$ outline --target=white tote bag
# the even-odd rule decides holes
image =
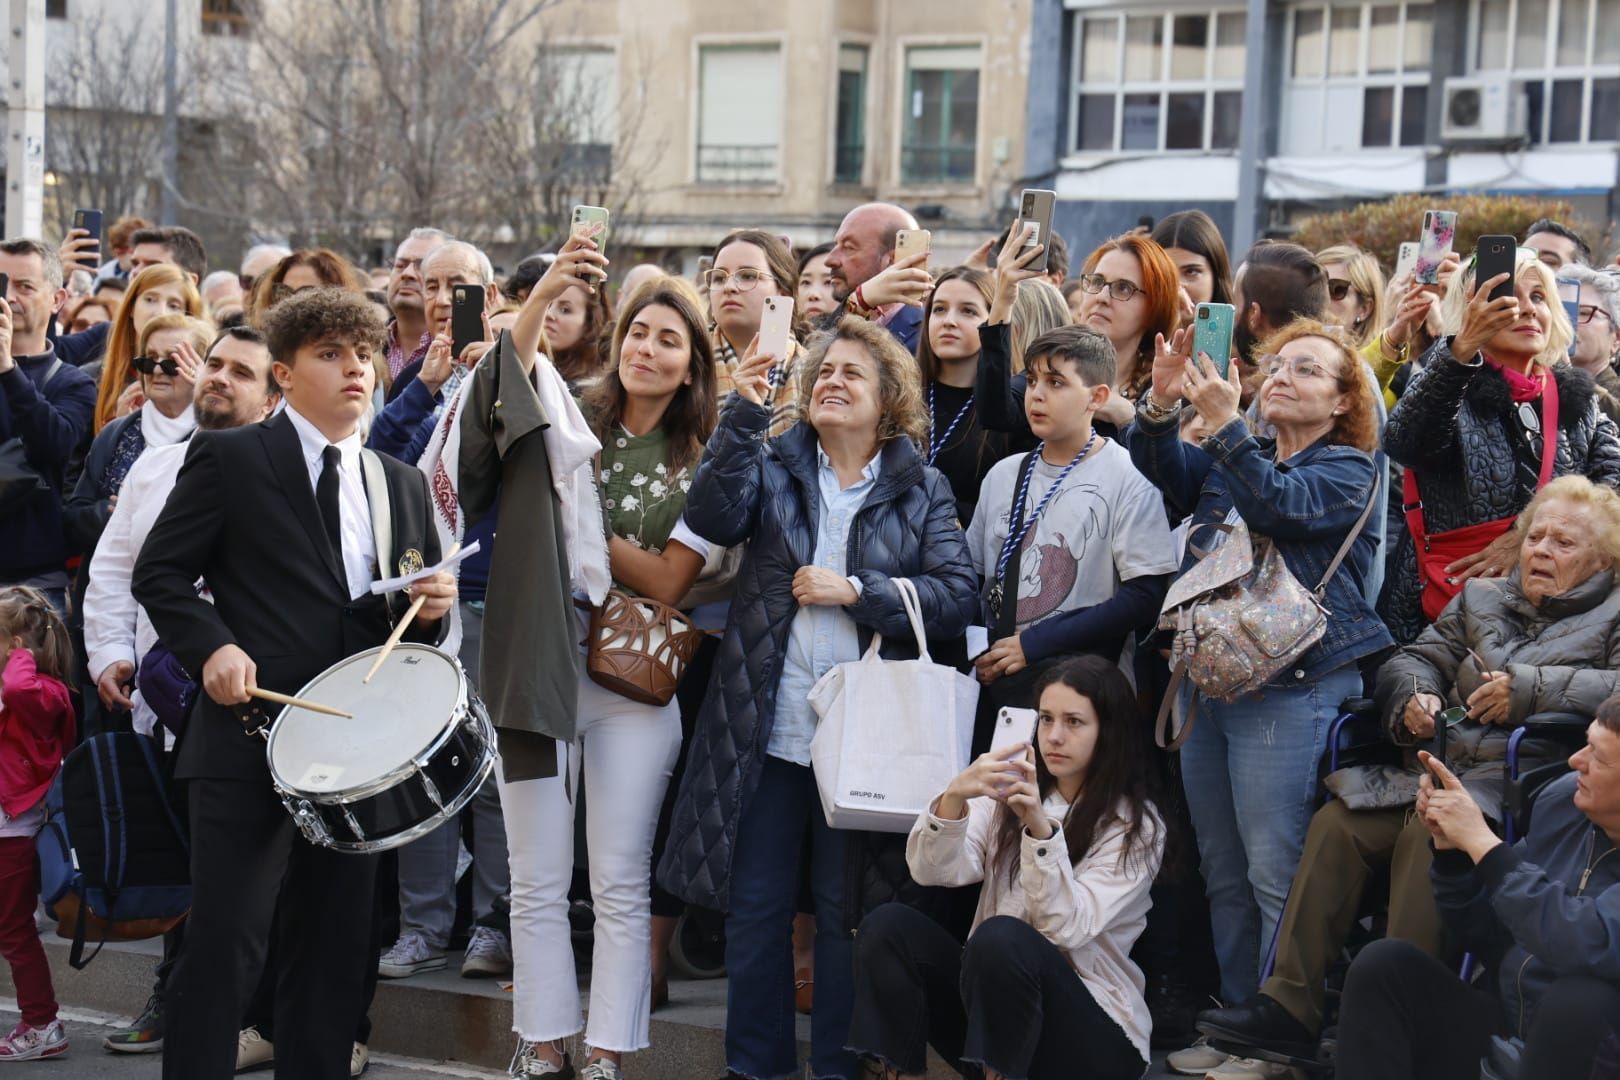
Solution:
[[[919,659],[898,661],[881,659],[882,636],[875,633],[862,659],[833,666],[813,687],[807,700],[820,719],[810,749],[824,814],[831,828],[907,833],[923,810],[968,763],[979,689],[976,679],[930,660],[915,584],[907,579],[894,579],[916,638]]]

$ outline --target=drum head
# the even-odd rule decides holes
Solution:
[[[354,714],[351,718],[333,717],[294,707],[286,708],[273,726],[267,750],[272,775],[281,786],[314,796],[356,789],[385,776],[420,755],[447,729],[465,702],[463,673],[455,660],[430,646],[401,643],[368,685],[362,682],[378,651],[374,649],[355,655],[326,670],[298,692],[299,697]]]

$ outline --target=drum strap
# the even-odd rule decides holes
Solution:
[[[366,490],[376,551],[379,577],[387,577],[394,573],[391,505],[383,466],[376,452],[362,447],[361,454],[362,473]],[[386,598],[392,609],[392,598]]]

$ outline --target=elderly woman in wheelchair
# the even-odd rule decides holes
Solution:
[[[1418,752],[1427,751],[1449,765],[1456,782],[1496,830],[1507,825],[1504,803],[1510,740],[1522,769],[1562,760],[1603,702],[1620,690],[1620,498],[1581,476],[1556,479],[1539,493],[1517,522],[1521,541],[1518,568],[1506,578],[1471,580],[1419,639],[1395,653],[1378,674],[1376,700],[1385,731],[1400,755],[1399,763],[1352,766],[1332,773],[1325,782],[1334,797],[1313,818],[1276,942],[1274,970],[1251,1001],[1202,1013],[1197,1027],[1214,1041],[1278,1061],[1315,1059],[1325,999],[1324,976],[1348,940],[1371,882],[1386,869],[1390,880],[1387,935],[1432,958],[1442,951],[1442,923],[1430,882],[1431,831],[1415,810],[1424,768]],[[1339,1052],[1343,1060],[1346,1034],[1341,1026]]]

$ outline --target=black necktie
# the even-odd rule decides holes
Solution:
[[[317,502],[334,555],[341,569],[343,565],[343,555],[339,499],[339,473],[341,453],[336,446],[329,445],[322,451],[323,468],[316,486]]]

